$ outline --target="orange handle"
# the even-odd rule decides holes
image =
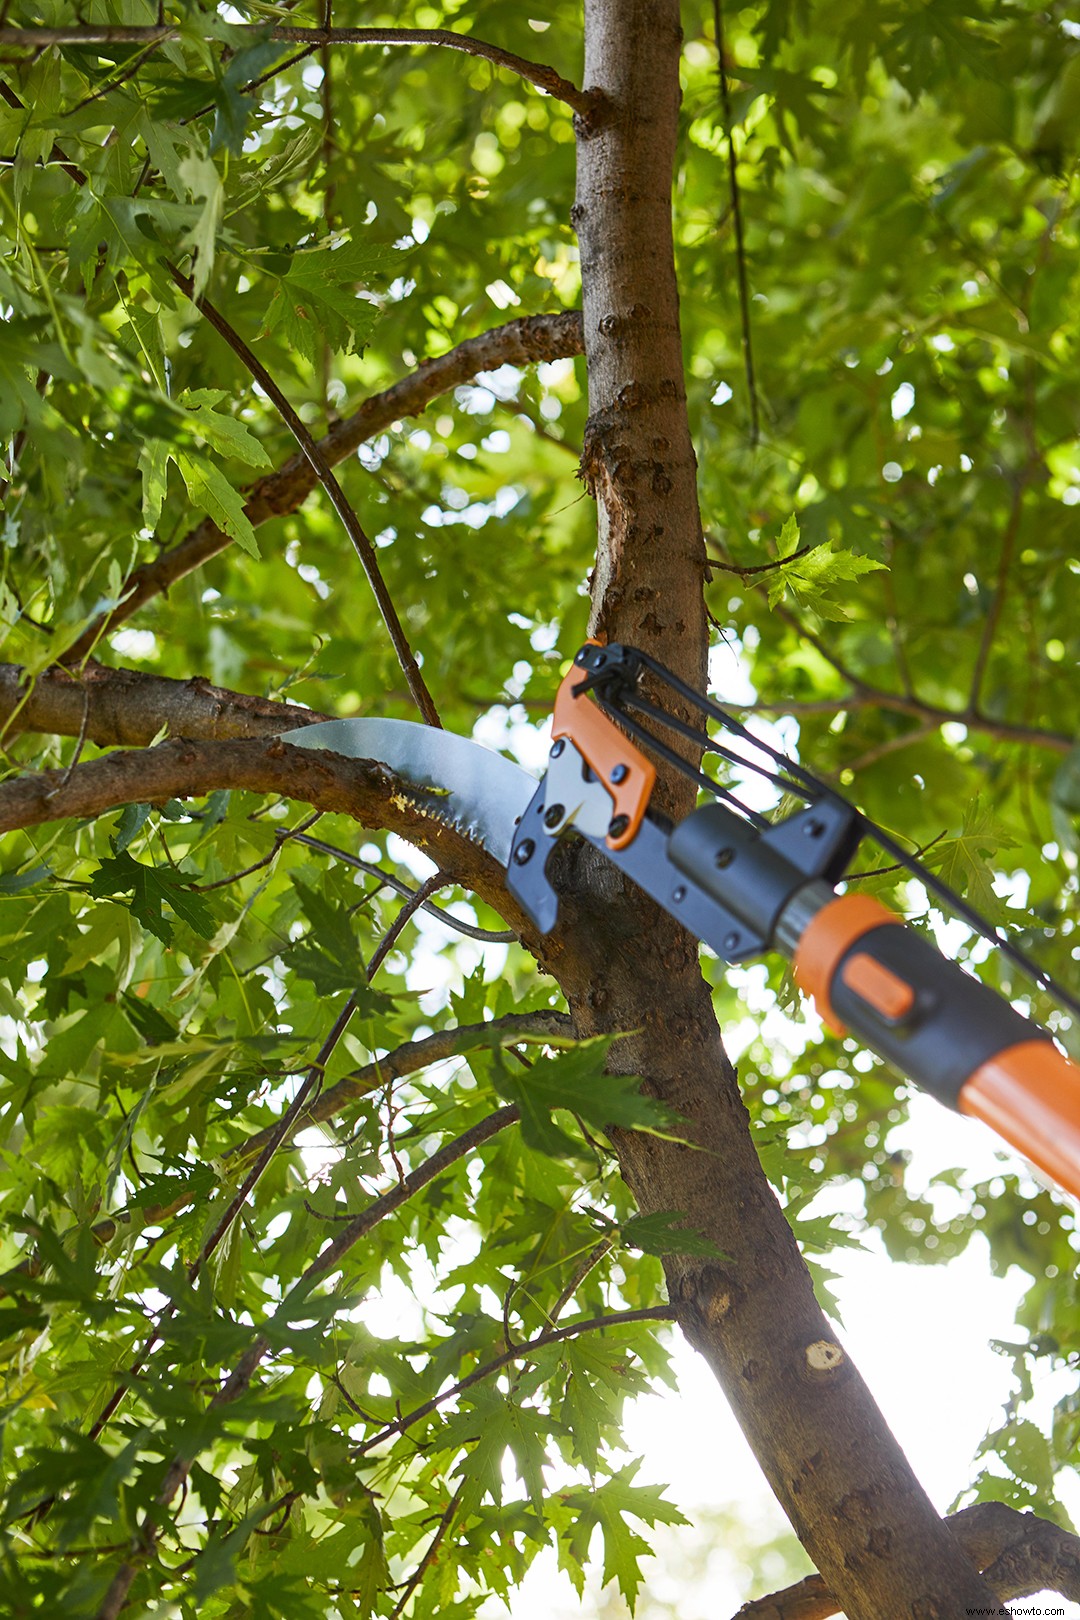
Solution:
[[[1048,1038],[991,989],[942,956],[929,941],[911,930],[875,899],[856,892],[827,900],[804,927],[793,952],[795,977],[803,991],[814,996],[821,1018],[837,1033],[853,1032],[900,1071],[944,1103],[985,1122],[1061,1187],[1080,1199],[1080,1070]]]
[[[958,1098],[961,1112],[984,1121],[1042,1171],[1075,1197],[1080,1198],[1080,1069],[1047,1040],[1031,1040],[1009,1047],[981,1065],[964,1085]]]
[[[618,822],[620,830],[607,836],[606,843],[611,849],[621,849],[631,842],[640,827],[655,782],[656,770],[651,763],[595,704],[582,695],[575,697],[575,691],[588,677],[589,670],[574,664],[562,680],[555,700],[552,735],[553,741],[565,737],[571,741],[581,756],[601,781],[614,800],[613,819]]]

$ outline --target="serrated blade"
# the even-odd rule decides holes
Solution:
[[[417,788],[429,790],[423,805],[427,812],[488,851],[505,866],[508,862],[515,825],[535,793],[537,781],[514,762],[472,740],[447,731],[409,721],[380,718],[358,718],[321,722],[282,734],[281,740],[295,746],[326,750],[348,757],[377,761]]]

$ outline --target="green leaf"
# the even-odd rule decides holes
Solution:
[[[194,255],[193,277],[195,299],[203,293],[213,268],[225,197],[223,181],[214,163],[209,157],[194,153],[179,163],[178,173],[192,200],[201,204],[198,216],[193,224],[183,235],[182,242]]]
[[[589,1494],[576,1491],[567,1493],[566,1499],[579,1515],[569,1535],[568,1544],[571,1555],[578,1564],[584,1566],[593,1530],[600,1525],[604,1550],[603,1579],[605,1584],[614,1580],[632,1611],[642,1583],[641,1559],[651,1553],[650,1545],[625,1522],[629,1516],[649,1525],[658,1524],[686,1525],[688,1521],[678,1508],[664,1500],[661,1487],[637,1486],[631,1483],[639,1465],[634,1464],[596,1486]]]
[[[621,1236],[625,1245],[659,1256],[676,1253],[729,1258],[704,1234],[684,1224],[689,1218],[685,1212],[671,1212],[655,1212],[646,1216],[638,1215],[623,1224]]]
[[[126,850],[145,824],[151,812],[151,806],[147,804],[128,804],[122,813],[115,832],[111,835],[110,840],[114,855],[120,855]]]
[[[255,438],[246,425],[227,413],[214,408],[228,397],[224,390],[186,389],[177,396],[177,403],[185,413],[194,433],[219,453],[255,467],[269,467],[271,463],[268,454],[259,440]]]
[[[278,290],[267,312],[266,325],[268,331],[278,330],[312,364],[322,343],[339,352],[350,354],[360,349],[373,330],[378,314],[377,306],[359,296],[359,290],[377,274],[384,274],[401,261],[401,252],[379,244],[349,242],[339,246],[309,249],[294,253],[287,270],[280,276]]]
[[[1000,849],[1012,847],[1012,837],[997,821],[991,809],[983,805],[977,794],[965,808],[960,834],[956,838],[942,841],[931,853],[934,858],[930,863],[942,879],[966,898],[986,917],[994,923],[1007,916],[1006,908],[993,890],[994,871],[989,859]]]
[[[835,600],[835,586],[856,580],[869,572],[885,569],[887,565],[881,561],[834,548],[825,544],[815,546],[801,556],[795,557],[801,536],[797,520],[792,514],[784,523],[778,541],[779,566],[766,575],[768,604],[774,608],[788,593],[802,606],[812,609],[824,618],[843,621],[853,616],[843,602]]]
[[[215,97],[216,112],[211,144],[211,153],[225,145],[230,152],[238,155],[242,152],[245,128],[257,105],[252,97],[242,94],[243,87],[260,76],[273,62],[282,56],[285,47],[269,39],[262,39],[244,47],[233,54],[223,75],[217,80]]]
[[[125,852],[104,860],[90,879],[89,892],[97,897],[131,892],[130,910],[143,925],[165,943],[171,942],[172,928],[161,908],[166,905],[204,939],[211,939],[217,928],[207,901],[192,888],[192,881],[167,868],[147,866],[134,860]]]
[[[53,877],[53,873],[47,865],[40,864],[26,870],[0,875],[0,895],[10,895],[23,892]]]
[[[551,1114],[560,1108],[576,1114],[585,1122],[600,1129],[612,1126],[660,1131],[674,1124],[672,1111],[642,1093],[639,1077],[605,1073],[604,1068],[610,1039],[583,1042],[568,1051],[538,1058],[525,1075],[511,1074],[500,1054],[496,1053],[495,1082],[501,1094],[520,1108],[522,1139],[539,1151],[557,1156],[581,1151],[554,1122]]]
[[[193,504],[205,513],[248,554],[256,558],[261,555],[254,530],[245,512],[243,499],[216,466],[208,460],[185,451],[175,452],[175,458]]]
[[[158,525],[167,491],[167,468],[173,447],[167,442],[153,437],[145,443],[139,455],[138,465],[142,480],[142,514],[145,527],[152,530]]]

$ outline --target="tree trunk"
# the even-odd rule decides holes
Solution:
[[[566,989],[579,1031],[639,1030],[617,1046],[618,1063],[685,1116],[695,1149],[636,1134],[618,1142],[622,1170],[644,1212],[680,1210],[724,1252],[722,1262],[674,1256],[666,1268],[683,1332],[713,1367],[794,1530],[852,1620],[958,1620],[967,1607],[993,1609],[996,1601],[924,1494],[862,1380],[819,1308],[790,1228],[758,1163],[733,1070],[724,1053],[692,940],[642,896],[579,856],[577,881],[605,901],[584,931],[552,943],[550,965]],[[644,647],[701,686],[708,642],[703,599],[704,557],[684,388],[669,200],[679,111],[679,0],[586,0],[586,87],[604,92],[600,114],[579,132],[578,187],[573,219],[580,239],[590,412],[583,471],[599,503],[599,551],[593,582],[593,626],[608,637]],[[687,790],[668,787],[669,800],[687,806]]]

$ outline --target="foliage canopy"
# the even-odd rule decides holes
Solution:
[[[438,897],[473,937],[422,911],[367,980],[373,956],[426,867],[398,838],[249,794],[222,792],[9,834],[0,855],[0,1143],[3,1159],[5,1545],[0,1600],[12,1614],[95,1615],[146,1515],[158,1535],[130,1590],[133,1613],[465,1616],[511,1591],[544,1545],[579,1586],[590,1551],[632,1604],[647,1527],[679,1519],[620,1444],[621,1402],[664,1374],[662,1253],[702,1241],[677,1220],[635,1217],[604,1132],[678,1127],[628,1083],[603,1074],[605,1045],[572,1043],[557,989],[473,896]],[[1080,42],[1063,4],[767,3],[731,12],[725,43],[743,221],[754,392],[747,381],[712,7],[688,4],[675,216],[688,394],[709,548],[714,687],[779,717],[780,734],[1067,979],[1075,977],[1080,622],[1074,536],[1080,493],[1076,151]],[[252,515],[241,494],[295,453],[272,399],[194,300],[204,296],[248,345],[315,437],[337,432],[363,400],[503,322],[578,306],[572,109],[502,67],[416,44],[294,47],[272,37],[276,24],[320,25],[321,12],[239,2],[166,7],[167,40],[6,48],[0,121],[0,429],[7,447],[0,605],[4,658],[41,680],[123,601],[127,580],[209,521],[231,542],[93,645],[103,663],[341,713],[415,713],[336,513],[320,491]],[[338,469],[446,725],[538,762],[534,731],[586,626],[596,514],[574,479],[586,421],[584,370],[572,343],[545,365],[486,368],[364,438]],[[1022,1415],[1042,1370],[1080,1355],[1074,1215],[1012,1162],[987,1186],[958,1171],[915,1197],[887,1140],[907,1105],[893,1075],[826,1035],[797,1053],[754,1034],[740,1071],[766,1166],[811,1260],[875,1227],[894,1259],[942,1262],[982,1232],[994,1267],[1031,1276],[1014,1346],[1015,1407],[986,1440],[975,1492],[1059,1516],[1053,1480],[1077,1459],[1078,1403],[1062,1400],[1047,1433]],[[580,79],[581,14],[570,0],[360,6],[359,27],[453,28]],[[313,1086],[337,1105],[273,1155],[238,1217],[234,1195],[351,1000],[353,1014]],[[720,1020],[789,1000],[779,967],[718,977]],[[6,741],[11,771],[69,765],[98,751],[79,735],[16,734]],[[1042,997],[960,939],[968,964],[1076,1041]],[[160,19],[147,0],[92,0],[77,23],[149,28]],[[14,0],[6,27],[77,26],[72,7]],[[844,1224],[811,1203],[833,1181],[861,1187],[863,1209]],[[865,883],[932,921],[925,896],[888,872]],[[175,1456],[190,1458],[188,1491],[167,1510],[158,1501]],[[210,1399],[263,1340],[263,1372]],[[324,1256],[365,1212],[361,1241]]]

